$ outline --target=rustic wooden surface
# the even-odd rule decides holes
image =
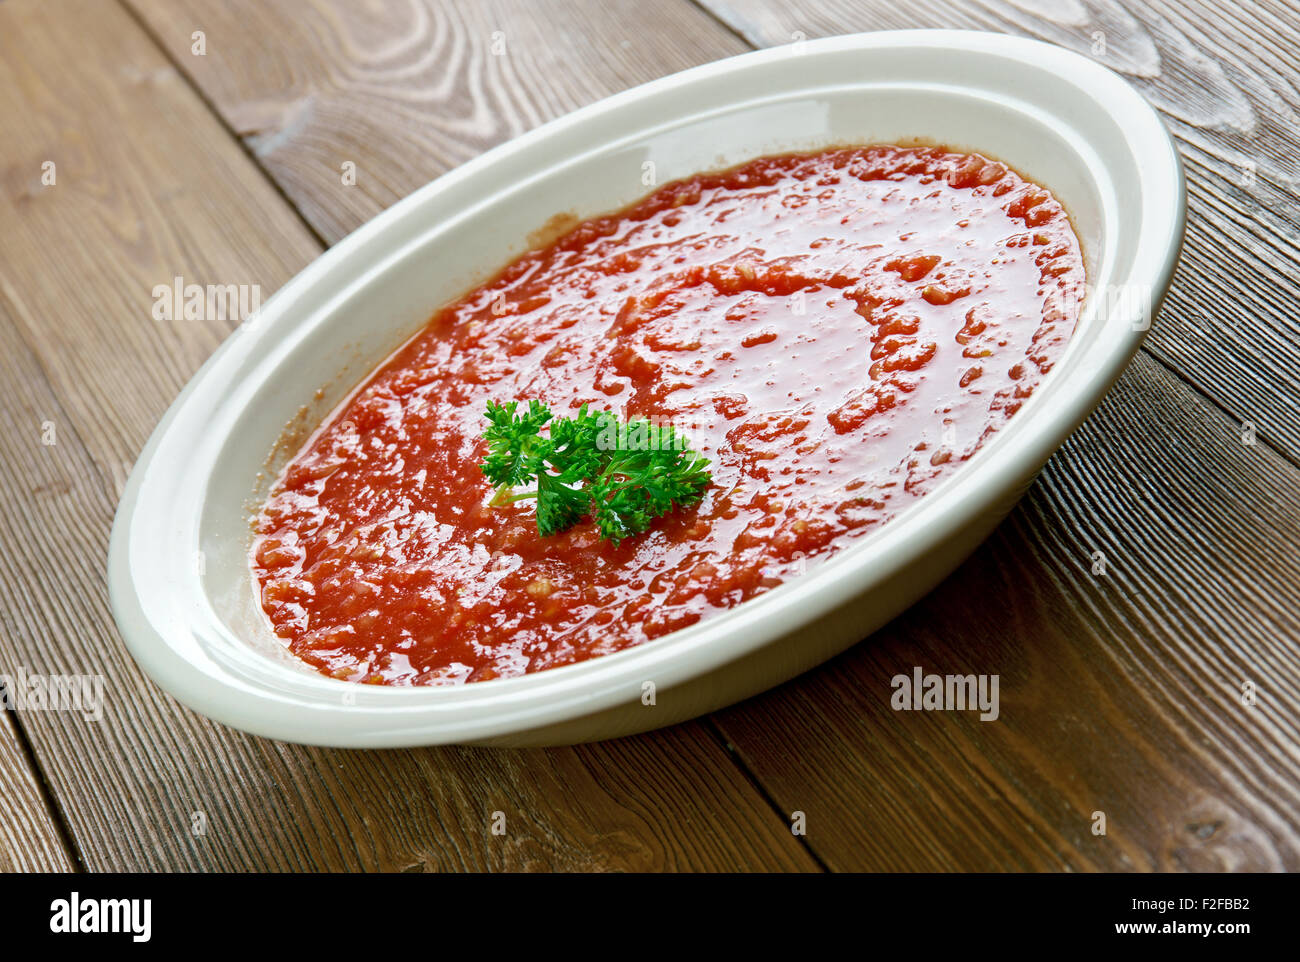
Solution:
[[[503,3],[205,0],[5,0],[0,11],[0,295],[0,669],[104,673],[109,689],[102,723],[61,712],[12,714],[0,731],[0,815],[15,851],[0,868],[437,869],[1300,869],[1300,629],[1295,612],[1300,573],[1300,321],[1296,320],[1300,102],[1294,87],[1300,17],[1282,4],[976,3],[580,2]],[[613,743],[560,750],[349,752],[299,748],[237,734],[180,708],[141,676],[112,628],[102,580],[108,530],[120,485],[158,416],[230,325],[150,320],[151,288],[178,275],[195,282],[258,283],[267,294],[329,244],[428,179],[538,123],[632,84],[757,46],[860,29],[965,25],[1026,34],[1092,53],[1133,80],[1165,114],[1185,153],[1191,202],[1187,252],[1165,308],[1136,363],[987,544],[926,600],[856,649],[796,682],[700,722]],[[890,677],[917,664],[929,671],[999,673],[1003,710],[992,724],[966,714],[890,711]],[[489,816],[505,810],[509,835],[492,838]],[[44,161],[57,162],[57,185],[41,185]],[[805,813],[807,836],[789,832],[793,812]],[[357,185],[343,187],[339,169],[355,162]],[[1106,813],[1107,835],[1093,835],[1094,812]],[[1256,685],[1256,704],[1242,704],[1242,682]],[[41,444],[45,423],[56,425],[57,444]],[[204,31],[205,55],[192,53],[194,30]]]
[[[63,837],[60,826],[39,783],[39,774],[27,756],[18,731],[8,712],[0,712],[0,872],[34,871],[47,872],[68,872],[77,869],[74,857]]]

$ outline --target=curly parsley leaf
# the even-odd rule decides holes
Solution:
[[[482,465],[483,472],[497,487],[511,487],[524,483],[536,473],[551,443],[539,436],[540,430],[553,415],[546,406],[535,400],[530,402],[527,412],[516,417],[517,402],[511,401],[504,405],[488,402],[487,417],[490,423],[483,435],[489,444],[489,453]]]
[[[533,399],[521,414],[517,402],[488,403],[485,436],[489,453],[480,468],[498,490],[491,503],[498,505],[535,498],[538,533],[547,536],[561,532],[591,514],[602,536],[614,542],[645,531],[656,517],[699,502],[711,481],[707,459],[690,449],[687,439],[670,426],[655,425],[641,418],[622,422],[611,411],[590,411],[584,404],[574,417],[553,417],[547,406]],[[514,488],[533,482],[533,489],[516,492]],[[540,434],[549,421],[549,436]]]

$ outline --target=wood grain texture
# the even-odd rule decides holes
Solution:
[[[781,808],[806,812],[810,846],[834,870],[1296,870],[1300,864],[1300,626],[1295,605],[1300,579],[1300,481],[1293,466],[1262,444],[1243,445],[1239,428],[1156,361],[1140,356],[1120,384],[1050,463],[1030,494],[988,542],[933,594],[857,648],[799,682],[721,714],[719,725]],[[1000,716],[987,722],[968,712],[894,711],[892,679],[917,667],[928,673],[999,675]],[[1106,813],[1106,836],[1093,835],[1094,812]],[[1244,682],[1255,685],[1255,705],[1242,704]],[[1104,552],[1104,574],[1093,574],[1095,551]]]
[[[1240,421],[1253,421],[1261,436],[1300,462],[1300,325],[1294,307],[1300,295],[1300,162],[1296,144],[1300,143],[1300,11],[1285,0],[1197,3],[1168,0],[1141,3],[1112,0],[922,0],[903,4],[878,0],[814,0],[791,5],[777,0],[701,0],[702,4],[757,47],[865,30],[920,28],[980,29],[1027,35],[1089,55],[1126,77],[1160,110],[1179,143],[1188,179],[1189,217],[1182,265],[1164,308],[1148,336],[1146,347]]]
[[[185,380],[230,329],[230,322],[155,322],[150,315],[153,287],[178,275],[196,283],[257,283],[268,293],[320,251],[317,241],[132,18],[117,5],[91,0],[10,0],[0,5],[0,122],[6,134],[5,166],[0,175],[0,421],[0,622],[5,628],[5,653],[36,671],[103,674],[108,688],[103,720],[94,726],[64,711],[19,717],[86,867],[93,869],[655,869],[814,868],[814,863],[708,728],[700,723],[616,743],[542,752],[447,750],[357,752],[308,749],[248,737],[208,722],[175,704],[141,676],[112,628],[102,570],[113,509],[131,460]],[[40,182],[45,160],[57,161],[55,186]],[[490,834],[493,812],[505,813],[506,836]]]
[[[1239,445],[1233,424],[1160,366],[1145,360],[1051,466],[1031,497],[993,541],[931,598],[854,652],[808,679],[720,715],[719,726],[784,812],[805,811],[812,849],[835,868],[1271,868],[1296,865],[1295,626],[1286,606],[1296,593],[1295,567],[1274,560],[1296,557],[1296,471],[1266,448]],[[439,97],[429,99],[432,74],[393,72],[371,87],[350,78],[377,75],[373,57],[343,39],[366,29],[331,2],[300,7],[294,25],[275,13],[227,6],[227,61],[184,60],[185,69],[236,131],[248,112],[303,96],[323,96],[335,112],[368,111],[364,135],[321,119],[312,137],[294,122],[246,133],[249,145],[318,231],[329,238],[357,224],[393,198],[350,193],[345,217],[324,144],[368,158],[359,168],[402,162],[412,188],[473,151],[516,131],[509,123],[449,127],[447,117],[518,117],[545,92],[536,74],[472,55],[440,75]],[[1262,357],[1289,344],[1289,323],[1275,309],[1262,315],[1278,329],[1248,334],[1240,320],[1258,309],[1247,272],[1262,257],[1284,265],[1289,248],[1245,254],[1246,265],[1215,260],[1225,235],[1242,246],[1240,209],[1214,199],[1232,190],[1199,170],[1191,160],[1194,213],[1187,259],[1152,342],[1154,351],[1240,418],[1262,409],[1261,434],[1287,448],[1289,353]],[[937,25],[943,10],[976,19],[983,7],[885,9],[882,4],[838,8],[800,8],[739,4],[715,10],[756,44],[879,26]],[[889,678],[918,664],[940,672],[999,672],[1006,679],[1007,715],[1001,722],[888,710]],[[264,53],[233,25],[249,17],[262,17],[260,35],[304,32],[316,41],[294,57],[292,93],[254,69]],[[494,6],[467,27],[462,5],[425,6],[428,37],[459,29],[463,49],[482,49],[491,24],[530,16]],[[186,26],[209,6],[132,0],[156,36],[179,58]],[[1138,22],[1108,7],[1112,57],[1140,81],[1153,71]],[[1268,696],[1249,714],[1234,701],[1235,675],[1269,677]],[[625,49],[605,41],[585,44],[596,53],[568,61],[579,73],[604,69],[600,52]],[[1219,293],[1214,320],[1190,314],[1203,289]],[[1038,6],[1041,16],[1090,21],[1087,8]],[[645,80],[687,64],[659,57],[648,71],[613,81]],[[1093,550],[1107,550],[1112,566],[1106,579],[1089,574]],[[731,38],[702,30],[717,57],[735,52]],[[394,50],[403,36],[399,19],[373,45]],[[1108,836],[1092,835],[1093,811],[1108,812]],[[543,33],[539,50],[582,47]],[[1046,37],[1078,46],[1078,24]],[[1213,463],[1222,481],[1201,479],[1196,468]],[[607,29],[594,13],[579,37]],[[1269,277],[1288,283],[1283,267],[1269,266]],[[1190,332],[1206,342],[1195,351],[1184,340]],[[1005,7],[1009,21],[1035,19]],[[1199,105],[1193,89],[1183,114]],[[981,601],[999,598],[995,613]]]
[[[10,711],[0,710],[0,872],[67,872],[76,870],[75,858],[64,843],[56,816],[50,809],[39,783],[40,776],[26,756]],[[16,666],[6,664],[0,671],[13,670]]]
[[[312,0],[285,5],[217,0],[127,0],[159,42],[192,79],[321,236],[331,243],[434,177],[539,124],[632,85],[750,48],[686,0],[645,4],[642,0],[510,2],[506,0],[400,0],[391,3]],[[342,164],[355,163],[356,186],[341,186]],[[195,57],[191,35],[204,30],[208,52]]]
[[[19,428],[1,438],[0,529],[9,566],[0,559],[1,623],[30,664],[101,667],[110,676],[110,716],[94,734],[65,716],[23,720],[89,867],[365,868],[610,868],[809,867],[782,817],[802,810],[811,847],[831,868],[1230,869],[1300,868],[1297,502],[1294,316],[1274,306],[1295,292],[1292,92],[1295,26],[1285,8],[1259,4],[1240,24],[1219,11],[1109,4],[801,5],[794,21],[776,5],[734,2],[713,9],[754,43],[885,26],[980,25],[1089,46],[1099,24],[1114,62],[1165,109],[1189,159],[1193,212],[1185,264],[1149,345],[1168,368],[1141,358],[989,543],[936,592],[859,648],[802,680],[721,714],[714,723],[781,811],[775,815],[699,724],[605,745],[541,752],[329,752],[246,738],[194,718],[142,681],[108,626],[101,574],[108,519],[127,465],[170,396],[226,332],[223,325],[150,323],[148,290],[178,273],[200,282],[258,282],[269,293],[319,247],[155,49],[109,6],[0,4],[0,51],[0,116],[16,141],[0,174],[0,415]],[[137,16],[320,236],[332,241],[435,174],[544,119],[630,84],[743,49],[736,37],[687,4],[311,3],[288,5],[128,0]],[[920,664],[926,671],[1000,674],[1002,717],[889,710],[890,678]],[[40,161],[52,157],[77,173],[53,192],[39,186]],[[1239,150],[1258,152],[1253,186],[1231,179]],[[1250,418],[1268,443],[1243,445],[1238,421]],[[486,834],[493,811],[506,813],[507,837]],[[341,189],[342,161],[357,163],[357,187]],[[37,441],[44,420],[60,428],[53,449]],[[1242,681],[1258,686],[1255,706],[1241,704]],[[196,29],[205,30],[206,55],[189,52]],[[1107,556],[1106,576],[1090,573],[1095,550]],[[1252,61],[1244,37],[1258,29],[1261,51]],[[1092,834],[1096,811],[1107,814],[1107,835]],[[60,275],[89,278],[80,289],[58,284]]]
[[[834,869],[1097,869],[1294,868],[1297,864],[1296,626],[1297,472],[1268,447],[1240,445],[1236,424],[1150,359],[1139,362],[1108,403],[1074,438],[1000,533],[932,597],[852,653],[808,678],[718,716],[719,727],[784,812],[805,812],[811,847]],[[1255,243],[1257,219],[1290,153],[1274,149],[1252,192],[1233,185],[1222,139],[1241,138],[1233,120],[1185,64],[1200,61],[1162,20],[1156,29],[1111,4],[1103,15],[1071,3],[1017,7],[857,4],[736,4],[710,4],[720,17],[758,45],[854,29],[931,25],[1024,29],[1078,48],[1098,23],[1110,39],[1110,61],[1149,92],[1167,87],[1162,104],[1182,137],[1191,175],[1193,212],[1186,260],[1151,341],[1153,352],[1238,418],[1256,420],[1262,436],[1293,455],[1294,322],[1251,281],[1260,275],[1286,292],[1294,285],[1292,235],[1272,234],[1266,247]],[[186,61],[186,69],[323,236],[338,236],[392,199],[368,193],[343,216],[334,184],[309,173],[329,168],[327,143],[388,169],[401,157],[409,188],[516,129],[507,122],[450,128],[447,117],[521,117],[545,90],[537,74],[473,55],[441,74],[440,97],[428,98],[433,75],[392,73],[370,87],[350,78],[378,76],[372,57],[342,39],[362,27],[332,3],[314,3],[290,25],[277,13],[229,6],[227,61]],[[1001,673],[1006,701],[1003,721],[889,710],[890,677],[920,664],[928,671]],[[364,136],[317,118],[310,137],[294,122],[248,132],[245,115],[302,96],[324,96],[335,112],[369,111]],[[290,87],[253,69],[265,52],[232,24],[258,16],[262,35],[300,31],[316,42],[295,55]],[[491,23],[531,14],[489,12],[467,25],[460,5],[428,5],[428,37],[460,28],[462,47],[480,49]],[[131,1],[176,57],[186,28],[208,5]],[[1287,108],[1253,85],[1245,99],[1264,127],[1289,144]],[[579,73],[602,69],[606,42],[568,64]],[[644,80],[687,64],[660,56],[647,71],[615,81]],[[704,30],[685,40],[707,36],[716,57],[735,52],[732,39]],[[1240,683],[1263,678],[1256,708],[1240,706]],[[1275,44],[1264,61],[1280,74],[1289,48]],[[376,34],[373,49],[394,50],[403,34],[395,22],[383,44]],[[1111,559],[1106,578],[1089,573],[1095,549]],[[1108,813],[1108,835],[1092,835],[1094,811]],[[541,49],[582,49],[543,33]],[[607,29],[594,13],[580,36]]]

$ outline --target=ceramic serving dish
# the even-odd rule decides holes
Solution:
[[[673,75],[596,103],[501,146],[427,185],[354,232],[287,284],[210,358],[167,412],[139,458],[117,510],[108,565],[112,607],[126,645],[154,680],[183,703],[223,723],[267,737],[354,748],[455,743],[510,745],[555,744],[617,736],[670,724],[719,708],[781,683],[856,643],[922,596],[964,559],[1016,502],[1049,456],[1098,402],[1135,352],[1170,280],[1181,244],[1186,199],[1178,153],[1155,111],[1118,75],[1082,56],[1043,43],[997,35],[954,31],[904,31],[836,37],[743,55]],[[258,605],[248,562],[251,512],[294,448],[284,442],[286,425],[313,426],[439,306],[482,280],[524,249],[528,237],[559,212],[586,217],[624,206],[647,192],[640,175],[652,161],[658,183],[767,154],[850,143],[903,143],[921,140],[993,156],[1053,191],[1071,212],[1094,288],[1064,356],[1013,420],[943,484],[873,534],[755,600],[638,648],[535,674],[450,688],[393,688],[352,684],[317,675],[287,654]],[[653,706],[642,703],[646,682],[656,686]]]

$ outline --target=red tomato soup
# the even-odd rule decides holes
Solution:
[[[1086,283],[1080,245],[1060,204],[1045,190],[977,154],[882,146],[770,157],[666,185],[626,210],[583,223],[554,243],[522,256],[489,282],[442,309],[336,413],[289,465],[258,514],[252,560],[265,612],[293,653],[336,678],[395,685],[444,685],[510,676],[577,662],[656,639],[768,590],[896,516],[958,467],[1015,413],[1064,351]],[[482,474],[486,402],[537,398],[564,416],[582,404],[675,425],[711,463],[713,482],[699,505],[671,512],[618,546],[601,539],[590,519],[550,538],[537,535],[532,501],[492,508],[492,486]]]

